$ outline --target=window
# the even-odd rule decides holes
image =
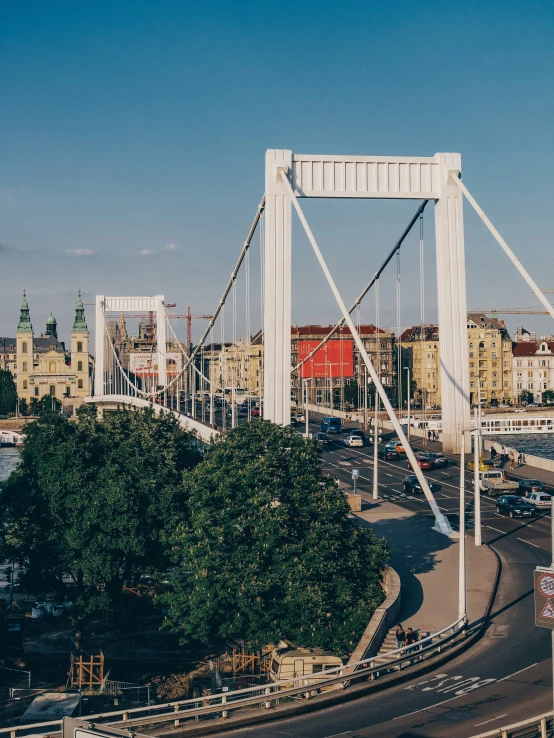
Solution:
[[[83,389],[83,381],[84,380],[80,379],[78,381],[78,389]]]
[[[82,353],[83,349],[83,343],[81,342],[77,342],[77,351],[78,353]]]
[[[470,352],[469,355],[470,358],[473,358],[474,356],[474,352]]]
[[[508,382],[506,381],[504,381],[504,387],[508,387]]]
[[[27,390],[28,386],[28,384],[27,380],[23,380],[23,389],[26,390]]]
[[[474,348],[472,347],[474,347],[472,342],[469,343],[469,348],[472,349]]]
[[[55,396],[56,392],[55,391],[55,385],[50,385],[49,390],[50,397],[51,396]]]
[[[312,664],[312,673],[319,673],[323,671],[323,665],[321,664]]]
[[[39,387],[35,387],[34,390],[34,396],[37,397],[39,396]]]
[[[82,372],[83,370],[83,363],[82,361],[78,361],[77,366],[77,371]],[[174,364],[176,363],[174,362],[173,362]]]
[[[22,353],[27,353],[27,342],[22,342]]]
[[[496,342],[492,342],[492,348],[496,348]]]
[[[482,340],[479,344],[479,348],[480,350],[485,349],[485,344]]]
[[[28,370],[28,364],[27,362],[23,362],[22,365],[22,370],[23,372],[27,372]]]
[[[516,364],[518,367],[522,366],[522,361],[520,360],[518,360],[517,359]]]

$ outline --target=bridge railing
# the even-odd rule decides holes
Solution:
[[[227,718],[230,713],[246,708],[260,707],[269,709],[284,701],[305,697],[312,697],[325,690],[336,689],[345,689],[357,682],[364,680],[376,680],[394,672],[398,672],[436,655],[448,651],[468,635],[464,619],[458,619],[448,627],[423,639],[414,645],[389,652],[384,662],[376,656],[347,666],[336,667],[325,672],[325,677],[321,678],[319,674],[297,677],[230,692],[183,700],[157,705],[86,716],[86,721],[115,725],[126,728],[133,726],[171,723],[176,727],[188,720],[196,721],[219,717]],[[56,738],[61,735],[61,720],[1,728],[0,735],[8,734],[13,738],[39,733]]]
[[[552,712],[548,712],[508,726],[496,728],[487,732],[472,736],[470,738],[549,738],[554,735],[554,721]]]

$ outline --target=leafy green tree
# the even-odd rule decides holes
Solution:
[[[15,412],[17,400],[17,391],[13,376],[9,369],[0,369],[0,414],[4,415]]]
[[[145,411],[119,410],[107,413],[102,422],[97,418],[95,407],[84,405],[78,411],[78,421],[67,421],[60,413],[43,412],[36,421],[28,424],[19,467],[0,488],[0,507],[3,511],[4,526],[0,534],[0,556],[17,560],[27,568],[26,585],[35,591],[44,591],[50,588],[63,589],[63,575],[72,575],[82,611],[92,611],[101,605],[117,601],[124,583],[134,583],[142,571],[167,567],[166,539],[184,507],[182,474],[200,461],[195,437],[181,430],[173,416]]]
[[[27,400],[24,398],[19,398],[18,405],[18,409],[19,415],[21,415],[25,416],[29,414],[29,406]]]
[[[355,379],[345,384],[344,389],[344,400],[347,405],[352,405],[357,408],[359,399],[358,394],[358,384]]]
[[[554,402],[554,391],[552,390],[547,390],[542,393],[542,401],[546,404],[553,404]]]
[[[522,390],[519,395],[519,400],[520,404],[532,404],[534,401],[534,396],[532,391]]]
[[[333,481],[323,475],[317,444],[298,436],[290,427],[282,428],[265,421],[240,426],[217,440],[197,467],[184,480],[188,511],[171,538],[176,572],[172,590],[165,599],[169,605],[168,624],[186,640],[193,638],[204,642],[214,637],[240,636],[254,647],[286,637],[299,646],[329,647],[342,655],[353,650],[376,607],[382,602],[381,571],[389,553],[386,543],[368,530],[352,525],[348,517],[349,509],[346,498]]]

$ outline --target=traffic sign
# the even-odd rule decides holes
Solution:
[[[352,469],[352,477],[354,478],[359,477],[359,469]]]
[[[535,613],[535,620],[536,626],[554,629],[554,569],[542,567],[535,569],[534,576],[534,591]]]

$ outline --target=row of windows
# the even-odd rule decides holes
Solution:
[[[23,353],[28,353],[28,342],[24,341],[23,341],[21,345],[22,346],[21,351]],[[77,353],[82,353],[83,351],[83,342],[79,341],[78,343],[77,341]],[[10,347],[10,351],[14,351],[14,347],[12,344]],[[32,350],[36,351],[36,346],[34,345]]]
[[[50,385],[49,390],[49,394],[53,396],[55,395],[55,385]],[[40,396],[40,388],[36,386],[34,388],[34,396]],[[78,389],[83,389],[83,380],[79,378],[77,385]],[[22,385],[23,390],[28,390],[28,381],[23,379],[23,387]],[[66,388],[66,393],[69,397],[70,388],[68,385]]]

